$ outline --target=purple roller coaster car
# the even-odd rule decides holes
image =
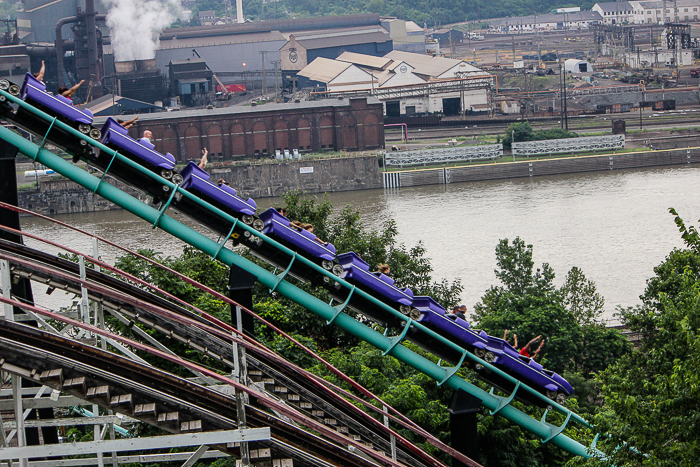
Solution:
[[[507,342],[500,338],[489,336],[488,345],[485,351],[481,356],[488,362],[505,368],[512,375],[520,379],[525,379],[534,383],[537,387],[544,388],[547,396],[560,403],[564,401],[567,396],[573,394],[573,389],[567,381],[555,372],[544,369],[542,365],[535,361],[534,359],[523,356]]]
[[[470,347],[466,350],[481,349],[486,349],[488,342],[488,335],[483,331],[472,330],[469,323],[459,318],[448,317],[445,309],[436,302],[432,297],[422,296],[416,296],[413,301],[413,306],[418,312],[412,311],[411,318],[427,326],[442,335],[448,334],[448,335],[456,338],[460,344],[466,344]]]
[[[430,297],[414,297],[413,306],[415,310],[411,312],[411,318],[470,351],[487,362],[502,368],[506,372],[520,380],[526,381],[534,387],[544,392],[548,397],[561,403],[569,395],[573,394],[573,389],[567,381],[557,374],[544,368],[533,359],[521,356],[518,351],[502,339],[490,336],[486,332],[471,329],[470,324],[462,319],[447,315],[446,311]]]
[[[347,252],[337,256],[337,261],[343,266],[345,273],[343,278],[357,284],[367,287],[393,302],[403,305],[402,310],[406,307],[410,307],[413,302],[413,293],[410,288],[400,289],[394,285],[394,280],[384,274],[376,275],[369,271],[369,265],[354,252]]]
[[[105,123],[102,128],[102,143],[114,148],[127,157],[139,159],[152,167],[157,167],[167,171],[172,171],[175,166],[175,158],[169,153],[163,155],[154,150],[154,146],[148,139],[144,138],[138,141],[128,136],[128,131],[113,118],[111,116]],[[167,180],[171,177],[172,173],[167,174],[162,174]]]
[[[206,201],[213,202],[212,204],[226,206],[238,214],[243,215],[254,216],[257,208],[255,201],[250,198],[244,200],[236,195],[236,190],[226,185],[218,185],[211,182],[209,174],[200,168],[194,162],[190,162],[180,173],[184,180],[181,184],[182,188],[195,194]]]
[[[319,259],[332,262],[336,257],[336,250],[334,246],[329,243],[325,245],[316,240],[316,236],[312,233],[305,230],[300,231],[290,225],[290,221],[276,210],[271,208],[258,215],[265,225],[262,231],[265,234],[271,234],[287,242],[300,248],[307,253]]]
[[[91,125],[93,121],[93,115],[88,109],[81,110],[73,105],[71,100],[60,95],[54,95],[46,91],[46,85],[42,82],[38,80],[31,74],[27,73],[20,92],[20,97],[24,100],[38,105],[46,109],[55,116],[60,116],[72,122],[82,124]]]

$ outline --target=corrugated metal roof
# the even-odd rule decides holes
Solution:
[[[374,25],[376,26],[370,26],[350,28],[342,28],[315,30],[299,31],[294,33],[294,36],[297,41],[331,37],[346,36],[358,34],[366,34],[378,32],[389,33],[383,27]]]
[[[311,80],[324,83],[328,83],[349,67],[353,66],[351,63],[338,61],[320,57],[313,61],[297,73],[299,76],[303,76]]]
[[[415,22],[411,21],[407,21],[406,24],[406,31],[409,32],[417,32],[419,31],[424,32],[424,29],[416,24]]]
[[[603,3],[595,3],[601,10],[605,12],[628,11],[635,10],[629,2],[605,2]]]
[[[314,39],[297,39],[297,42],[307,50],[311,50],[316,49],[368,43],[382,43],[392,41],[388,33],[376,32],[361,32],[352,34],[327,37],[321,37]]]
[[[175,38],[167,41],[160,41],[159,46],[159,50],[165,50],[187,48],[232,44],[253,43],[259,42],[286,41],[285,37],[278,31],[268,31],[264,32],[245,34],[236,34],[215,36],[203,37],[190,37],[182,39]]]
[[[169,61],[174,65],[186,64],[193,63],[206,63],[204,59],[200,58],[186,58],[188,59],[174,60]]]
[[[462,60],[450,59],[446,58],[408,52],[393,50],[384,56],[392,59],[404,61],[414,67],[414,73],[424,75],[430,77],[437,77],[454,67],[461,64],[467,65],[462,71],[481,71],[480,69],[468,64]]]
[[[119,106],[131,109],[137,108],[144,109],[153,109],[158,108],[152,104],[120,96],[112,96],[112,94],[107,94],[88,103],[89,104],[80,107],[84,109],[88,109],[97,117],[102,112],[109,109],[111,111],[107,114],[112,114],[112,105]]]
[[[346,51],[341,54],[336,60],[355,64],[360,66],[378,69],[384,69],[392,63],[392,59],[384,57],[379,57],[351,52]]]
[[[328,107],[346,107],[350,105],[350,99],[327,99],[315,101],[306,101],[295,103],[273,104],[273,103],[257,106],[233,106],[221,108],[209,109],[184,110],[173,112],[163,112],[143,114],[139,114],[139,122],[164,120],[176,118],[193,118],[210,117],[214,116],[256,113],[281,112],[302,109],[308,109]],[[367,97],[368,104],[379,104],[382,102],[374,97]],[[107,118],[96,118],[94,123],[101,125]]]

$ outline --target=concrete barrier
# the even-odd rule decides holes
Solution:
[[[501,162],[492,164],[392,172],[392,177],[384,176],[385,182],[391,179],[391,185],[386,184],[384,188],[390,188],[489,180],[600,171],[696,163],[700,163],[700,147],[678,149],[599,155],[538,160],[534,158],[530,160],[513,162]]]

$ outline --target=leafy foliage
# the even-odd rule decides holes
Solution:
[[[496,249],[497,264],[496,275],[503,285],[489,288],[480,302],[475,305],[473,316],[481,327],[491,335],[499,336],[507,329],[519,335],[519,343],[522,347],[531,338],[542,335],[546,342],[540,356],[544,365],[548,368],[561,373],[566,370],[581,372],[585,375],[601,370],[628,351],[628,342],[615,330],[608,329],[598,322],[604,303],[593,282],[586,279],[584,274],[576,267],[570,271],[562,288],[558,289],[552,284],[556,274],[547,262],[535,271],[532,256],[532,245],[526,245],[519,237],[511,243],[507,239],[501,240]]]
[[[504,148],[510,148],[513,141],[518,142],[544,140],[570,138],[578,137],[577,133],[558,128],[542,130],[535,132],[530,123],[526,121],[527,122],[519,122],[511,124],[506,130],[502,140]]]
[[[605,411],[596,417],[596,423],[612,436],[603,445],[611,455],[609,462],[619,465],[694,465],[700,453],[700,374],[697,370],[700,359],[700,285],[697,269],[700,240],[693,226],[686,227],[675,211],[671,210],[687,247],[685,250],[674,250],[659,267],[655,268],[656,277],[650,280],[643,296],[644,306],[622,310],[622,321],[633,331],[641,334],[641,347],[625,357],[602,373],[598,380],[605,399]]]
[[[408,0],[404,1],[392,0],[336,0],[331,2],[320,0],[281,0],[277,2],[265,2],[261,0],[244,0],[243,7],[246,17],[253,20],[267,20],[297,17],[304,17],[378,13],[383,16],[395,16],[401,19],[416,21],[420,26],[424,25],[431,27],[465,21],[470,21],[511,16],[518,16],[550,12],[553,8],[571,6],[570,2],[556,0],[551,2],[544,0],[498,0],[494,2],[482,2],[478,0],[459,0],[455,2],[444,0]],[[225,14],[223,3],[213,0],[198,0],[192,9],[193,19],[192,26],[198,24],[197,15],[200,10],[215,10],[219,18]],[[595,4],[591,0],[576,5],[588,10]]]

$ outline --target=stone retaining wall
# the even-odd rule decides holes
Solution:
[[[319,193],[382,188],[382,183],[377,156],[294,161],[272,164],[215,168],[209,170],[212,180],[222,178],[228,181],[232,187],[236,188],[240,196],[258,198],[280,196],[287,191],[298,189],[308,193]],[[36,191],[23,191],[19,193],[19,206],[47,215],[100,211],[120,208],[69,180],[53,180],[48,178],[40,181],[40,189]],[[149,202],[149,197],[135,189],[110,179],[106,178],[110,183],[144,202]]]

